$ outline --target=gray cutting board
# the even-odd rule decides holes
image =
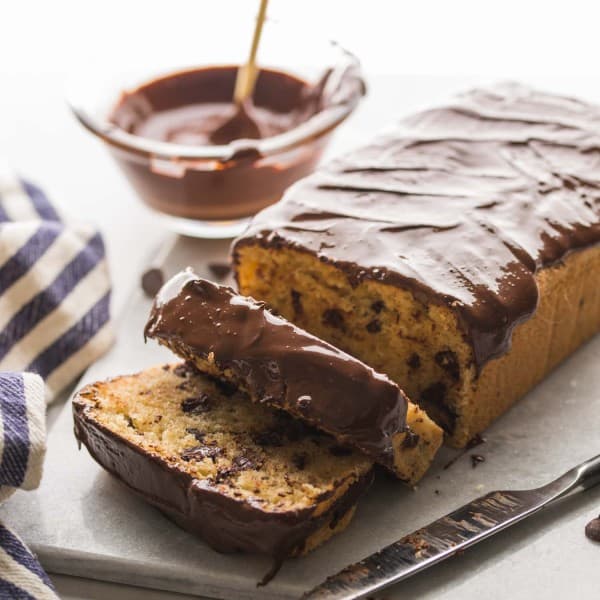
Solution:
[[[443,466],[455,452],[445,449],[415,492],[381,474],[346,531],[308,557],[288,561],[271,585],[257,590],[256,583],[270,566],[265,558],[219,555],[116,483],[93,462],[84,448],[79,452],[73,436],[70,408],[67,404],[51,432],[43,482],[37,492],[17,493],[0,510],[0,518],[16,529],[38,554],[44,566],[52,572],[221,598],[294,598],[337,570],[477,496],[493,489],[537,486],[584,459],[600,452],[600,336],[575,354],[486,433],[487,443],[476,450],[487,460],[473,470],[468,454],[444,471]],[[599,598],[598,570],[600,547],[584,538],[584,524],[600,511],[600,487],[576,497],[395,588],[384,597],[402,597],[474,599],[493,598],[532,599],[544,592],[545,597]],[[111,352],[86,373],[84,381],[136,370],[171,358],[168,353],[151,342],[144,346],[142,330],[151,303],[136,289],[118,324],[118,342]],[[190,264],[202,275],[210,275],[206,263],[226,260],[227,243],[179,239],[167,260],[168,272]]]

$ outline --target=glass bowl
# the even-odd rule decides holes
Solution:
[[[111,122],[110,117],[122,95],[163,77],[200,68],[239,65],[244,61],[247,50],[247,36],[229,37],[221,43],[203,43],[198,37],[193,43],[153,44],[151,35],[145,42],[136,40],[135,52],[121,54],[117,60],[88,64],[74,73],[69,82],[67,100],[74,114],[84,127],[105,142],[111,154],[143,201],[165,220],[170,229],[186,235],[210,238],[232,237],[242,232],[251,217],[263,208],[279,200],[285,189],[297,180],[312,172],[333,132],[354,110],[365,92],[359,62],[355,56],[334,42],[296,34],[294,29],[268,20],[264,27],[258,58],[258,66],[292,75],[312,86],[323,85],[324,106],[308,119],[285,133],[257,140],[236,140],[225,145],[186,145],[150,139],[130,133]],[[256,91],[260,96],[261,79],[259,75]]]

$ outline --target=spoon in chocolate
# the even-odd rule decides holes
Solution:
[[[233,99],[236,106],[234,115],[218,127],[210,136],[210,141],[217,145],[223,145],[238,139],[261,139],[261,132],[255,120],[250,116],[248,109],[251,104],[251,99],[257,77],[258,71],[256,64],[256,57],[267,9],[268,0],[261,0],[248,59],[246,63],[240,66],[237,72]]]

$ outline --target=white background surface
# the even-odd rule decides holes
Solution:
[[[65,0],[0,0],[0,157],[9,161],[21,172],[43,185],[69,217],[96,222],[105,234],[114,283],[114,308],[118,312],[149,254],[165,234],[161,226],[137,201],[98,143],[89,138],[71,118],[63,101],[63,81],[72,64],[87,56],[102,54],[113,58],[118,69],[118,53],[135,47],[136,36],[152,35],[158,44],[167,46],[176,38],[201,36],[222,44],[226,36],[212,23],[228,14],[232,22],[230,36],[250,30],[256,3],[250,0],[119,0],[89,1]],[[598,28],[600,9],[595,1],[554,2],[533,0],[475,1],[421,0],[417,2],[330,0],[271,0],[270,15],[292,23],[307,35],[307,45],[315,31],[340,41],[361,58],[368,78],[372,80],[371,95],[375,104],[368,102],[338,136],[335,151],[358,142],[393,117],[417,108],[420,103],[442,99],[460,86],[512,77],[600,102],[600,74],[598,70]],[[167,598],[164,593],[137,592],[110,586],[61,578],[58,587],[65,598]],[[404,76],[402,85],[389,94],[389,76]],[[380,90],[386,90],[386,98],[377,97]]]

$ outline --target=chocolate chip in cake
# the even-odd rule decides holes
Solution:
[[[485,462],[485,457],[481,455],[477,454],[473,454],[470,458],[471,458],[471,463],[473,468],[476,468],[480,463]]]
[[[585,530],[585,535],[591,540],[595,542],[600,542],[600,516],[593,519],[586,525]]]
[[[297,405],[299,409],[303,412],[307,410],[310,407],[312,399],[311,397],[307,395],[302,395],[304,396],[300,396],[297,400]]]
[[[406,362],[406,363],[411,369],[415,369],[415,370],[419,368],[421,363],[420,358],[418,354],[413,352]]]
[[[301,299],[302,294],[294,289],[290,290],[292,306],[294,311],[294,315],[297,317],[303,314],[303,307]]]
[[[305,469],[308,461],[308,456],[304,453],[297,453],[292,456],[292,462],[297,469],[301,471]]]
[[[135,429],[135,425],[132,419],[128,414],[126,417],[128,427]]]
[[[445,350],[437,353],[434,358],[435,362],[451,376],[456,382],[460,376],[460,369],[458,359],[455,353],[450,350]]]
[[[281,376],[280,367],[277,361],[273,360],[269,360],[266,364],[266,370],[267,374],[271,380],[276,381],[281,380]]]
[[[236,386],[232,383],[221,380],[215,378],[213,380],[216,387],[218,388],[219,392],[225,396],[230,397],[234,395],[237,390]]]
[[[223,449],[217,446],[198,445],[190,448],[188,448],[181,453],[181,458],[187,462],[194,460],[201,460],[205,458],[209,458],[213,459],[217,456],[223,453]]]
[[[209,263],[208,267],[212,274],[219,280],[221,280],[227,277],[231,271],[231,266],[226,263]]]
[[[329,451],[332,455],[340,457],[345,456],[349,456],[353,453],[352,449],[344,446],[338,445],[334,445],[329,448]]]
[[[215,482],[219,483],[231,476],[243,470],[259,470],[262,465],[262,461],[255,460],[243,455],[238,455],[232,460],[231,467],[227,469],[224,469],[218,472],[215,478]]]
[[[163,416],[161,415],[156,415],[154,419],[155,424],[156,423],[158,423],[162,420]]]
[[[186,433],[193,435],[195,439],[199,442],[204,442],[205,437],[205,433],[196,428],[186,428]]]
[[[381,322],[377,319],[373,319],[373,320],[369,322],[366,326],[366,328],[368,332],[373,334],[378,333],[380,332],[382,327]]]
[[[416,447],[419,441],[420,436],[411,430],[410,429],[406,431],[406,435],[402,443],[402,447],[406,449],[410,449]]]
[[[385,304],[383,300],[377,300],[371,304],[371,309],[377,314],[381,313],[384,308],[385,308]]]
[[[190,372],[190,365],[187,363],[183,363],[178,365],[173,369],[173,373],[178,376],[183,378],[187,377]]]
[[[322,322],[324,325],[343,330],[345,329],[344,317],[342,313],[339,309],[335,308],[331,308],[325,310],[322,315]]]
[[[212,403],[210,397],[205,393],[200,393],[198,396],[186,398],[181,402],[181,408],[184,413],[191,414],[201,414],[210,411],[212,407]]]
[[[280,433],[276,431],[272,430],[268,430],[254,434],[253,440],[257,445],[265,447],[281,447],[283,444],[282,437]]]
[[[292,417],[288,414],[280,410],[276,415],[276,427],[278,432],[292,442],[297,441],[309,435],[314,430],[309,426],[301,421]]]

